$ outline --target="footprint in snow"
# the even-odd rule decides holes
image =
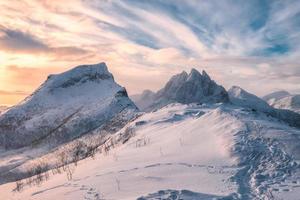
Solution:
[[[86,200],[100,200],[100,195],[95,188],[89,188],[87,192],[85,193],[84,198]]]

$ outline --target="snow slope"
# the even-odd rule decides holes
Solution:
[[[104,124],[111,119],[117,114],[125,110],[130,110],[134,112],[138,109],[128,97],[125,89],[115,82],[111,73],[109,72],[105,63],[100,63],[93,65],[82,65],[61,74],[55,75],[50,75],[45,83],[40,86],[34,93],[19,104],[13,107],[4,114],[0,116],[0,146],[11,149],[16,148],[44,143],[50,144],[54,146],[63,143],[90,132]],[[128,118],[132,117],[129,113]]]
[[[299,154],[300,130],[289,126],[267,115],[227,104],[203,105],[191,104],[187,105],[177,104],[171,104],[154,112],[145,114],[129,124],[112,137],[104,146],[114,143],[114,147],[107,153],[98,154],[94,160],[90,158],[80,161],[73,175],[73,180],[67,181],[65,174],[51,175],[49,180],[39,186],[25,187],[22,192],[11,192],[15,186],[14,182],[0,186],[0,192],[3,199],[120,199],[124,200],[135,199],[183,199],[277,199],[296,199],[300,193]],[[133,130],[130,138],[125,137],[128,129]]]

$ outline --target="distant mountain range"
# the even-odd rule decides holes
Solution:
[[[202,74],[195,69],[192,69],[190,73],[183,71],[182,73],[172,76],[165,86],[157,92],[153,92],[149,90],[145,90],[143,93],[132,96],[133,100],[139,109],[146,112],[155,110],[175,102],[186,104],[193,103],[203,104],[204,103],[208,104],[221,103],[231,103],[235,105],[252,109],[255,111],[261,112],[285,122],[292,126],[300,127],[300,115],[296,113],[297,111],[297,95],[290,95],[289,93],[282,91],[271,94],[262,99],[253,94],[252,94],[237,86],[233,86],[227,91],[221,86],[211,79],[209,75],[204,70]]]
[[[105,63],[100,63],[93,65],[82,65],[61,74],[55,75],[49,75],[48,79],[31,95],[19,104],[12,107],[0,116],[0,146],[7,148],[18,148],[30,145],[44,144],[47,143],[54,147],[60,144],[67,142],[96,130],[99,130],[105,126],[107,128],[110,121],[119,117],[120,122],[119,127],[111,127],[112,132],[125,125],[138,112],[138,108],[143,111],[152,111],[163,107],[171,103],[177,103],[188,104],[192,103],[203,104],[230,103],[240,106],[250,108],[256,111],[261,112],[283,121],[290,125],[300,127],[300,115],[289,110],[298,111],[299,107],[299,95],[292,95],[285,91],[281,91],[270,94],[261,99],[237,86],[232,87],[228,92],[222,86],[217,84],[205,71],[201,73],[194,68],[188,73],[184,71],[182,73],[172,76],[163,88],[156,92],[145,90],[142,94],[132,96],[134,103],[129,99],[126,90],[115,82],[112,74],[109,72]]]
[[[276,108],[283,109],[287,109],[296,112],[300,113],[300,94],[291,94],[286,91],[276,91],[278,92],[274,92],[263,97],[264,100],[270,105]]]

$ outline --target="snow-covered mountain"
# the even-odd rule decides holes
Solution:
[[[125,121],[130,120],[137,109],[133,102],[128,98],[126,90],[115,82],[112,74],[109,72],[105,63],[100,63],[93,65],[82,65],[63,73],[55,75],[50,75],[46,81],[31,95],[22,102],[0,116],[0,147],[11,148],[17,148],[29,145],[35,145],[45,142],[54,145],[63,143],[88,133],[102,126],[116,116],[126,113]]]
[[[257,111],[264,113],[269,116],[271,116],[288,124],[292,126],[294,126],[300,128],[300,114],[297,113],[289,110],[284,109],[280,109],[274,108],[267,103],[262,99],[258,97],[253,94],[249,93],[241,88],[237,86],[232,86],[228,91],[229,98],[232,103],[239,106],[249,108],[256,112]]]
[[[12,137],[2,137],[2,142],[10,141],[13,145],[20,146],[19,141],[16,145],[10,139],[19,137],[30,144],[37,140],[26,140],[27,135],[30,139],[36,135],[43,141],[52,142],[51,138],[58,138],[69,142],[61,145],[46,155],[41,155],[33,148],[25,148],[3,152],[0,148],[0,185],[1,198],[8,199],[112,199],[133,200],[176,199],[191,200],[214,199],[239,199],[243,200],[258,199],[266,200],[277,199],[293,200],[298,198],[300,193],[300,115],[292,111],[274,108],[258,97],[237,86],[232,87],[228,92],[221,86],[217,85],[205,72],[200,73],[194,69],[189,73],[183,72],[172,77],[165,87],[157,92],[146,91],[142,95],[134,97],[138,105],[154,112],[136,114],[137,109],[128,97],[125,90],[114,82],[112,75],[108,72],[105,63],[92,66],[81,66],[59,75],[50,76],[46,82],[30,97],[4,114],[0,119],[5,121],[10,134],[14,133],[8,125],[12,124],[17,131]],[[99,134],[86,135],[74,140],[74,135],[79,136],[108,124],[112,120],[114,125],[124,121],[125,126],[99,139]],[[63,159],[80,155],[92,148],[96,154],[87,158],[70,165],[60,165]],[[40,169],[41,163],[47,163],[47,169],[52,169],[29,178],[7,184],[13,174],[23,178],[34,170]],[[44,129],[55,130],[45,135]],[[29,162],[23,161],[34,156],[37,157]],[[22,135],[21,129],[25,130],[26,135]],[[93,142],[98,142],[95,147]],[[21,192],[13,193],[12,190]],[[36,126],[40,123],[44,126]]]
[[[145,91],[135,102],[141,110],[149,111],[155,109],[160,108],[170,103],[176,102],[185,104],[192,103],[213,103],[228,102],[228,96],[226,90],[221,86],[215,83],[204,70],[201,75],[201,73],[195,69],[192,69],[189,74],[184,71],[181,73],[173,76],[162,89],[155,93],[149,91]]]
[[[291,94],[285,91],[278,91],[280,92],[275,92],[265,96],[263,98],[267,103],[275,108],[281,109],[285,109],[300,113],[300,95],[298,94]]]
[[[273,92],[262,97],[262,99],[266,101],[267,102],[272,101],[276,101],[284,97],[286,97],[290,95],[290,93],[284,90],[280,90],[280,91]]]
[[[300,113],[300,96],[299,94],[297,95],[290,95],[286,97],[284,97],[276,101],[270,102],[270,105],[276,108],[292,110],[293,111]]]

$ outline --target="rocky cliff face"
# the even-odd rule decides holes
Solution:
[[[82,65],[61,74],[55,75],[50,75],[46,81],[31,95],[22,102],[0,116],[0,145],[9,148],[16,148],[48,141],[52,144],[59,144],[88,133],[93,130],[102,126],[107,122],[122,112],[128,112],[127,118],[129,120],[137,109],[133,102],[128,98],[126,90],[115,82],[112,74],[109,72],[105,63],[100,63],[93,65]]]

